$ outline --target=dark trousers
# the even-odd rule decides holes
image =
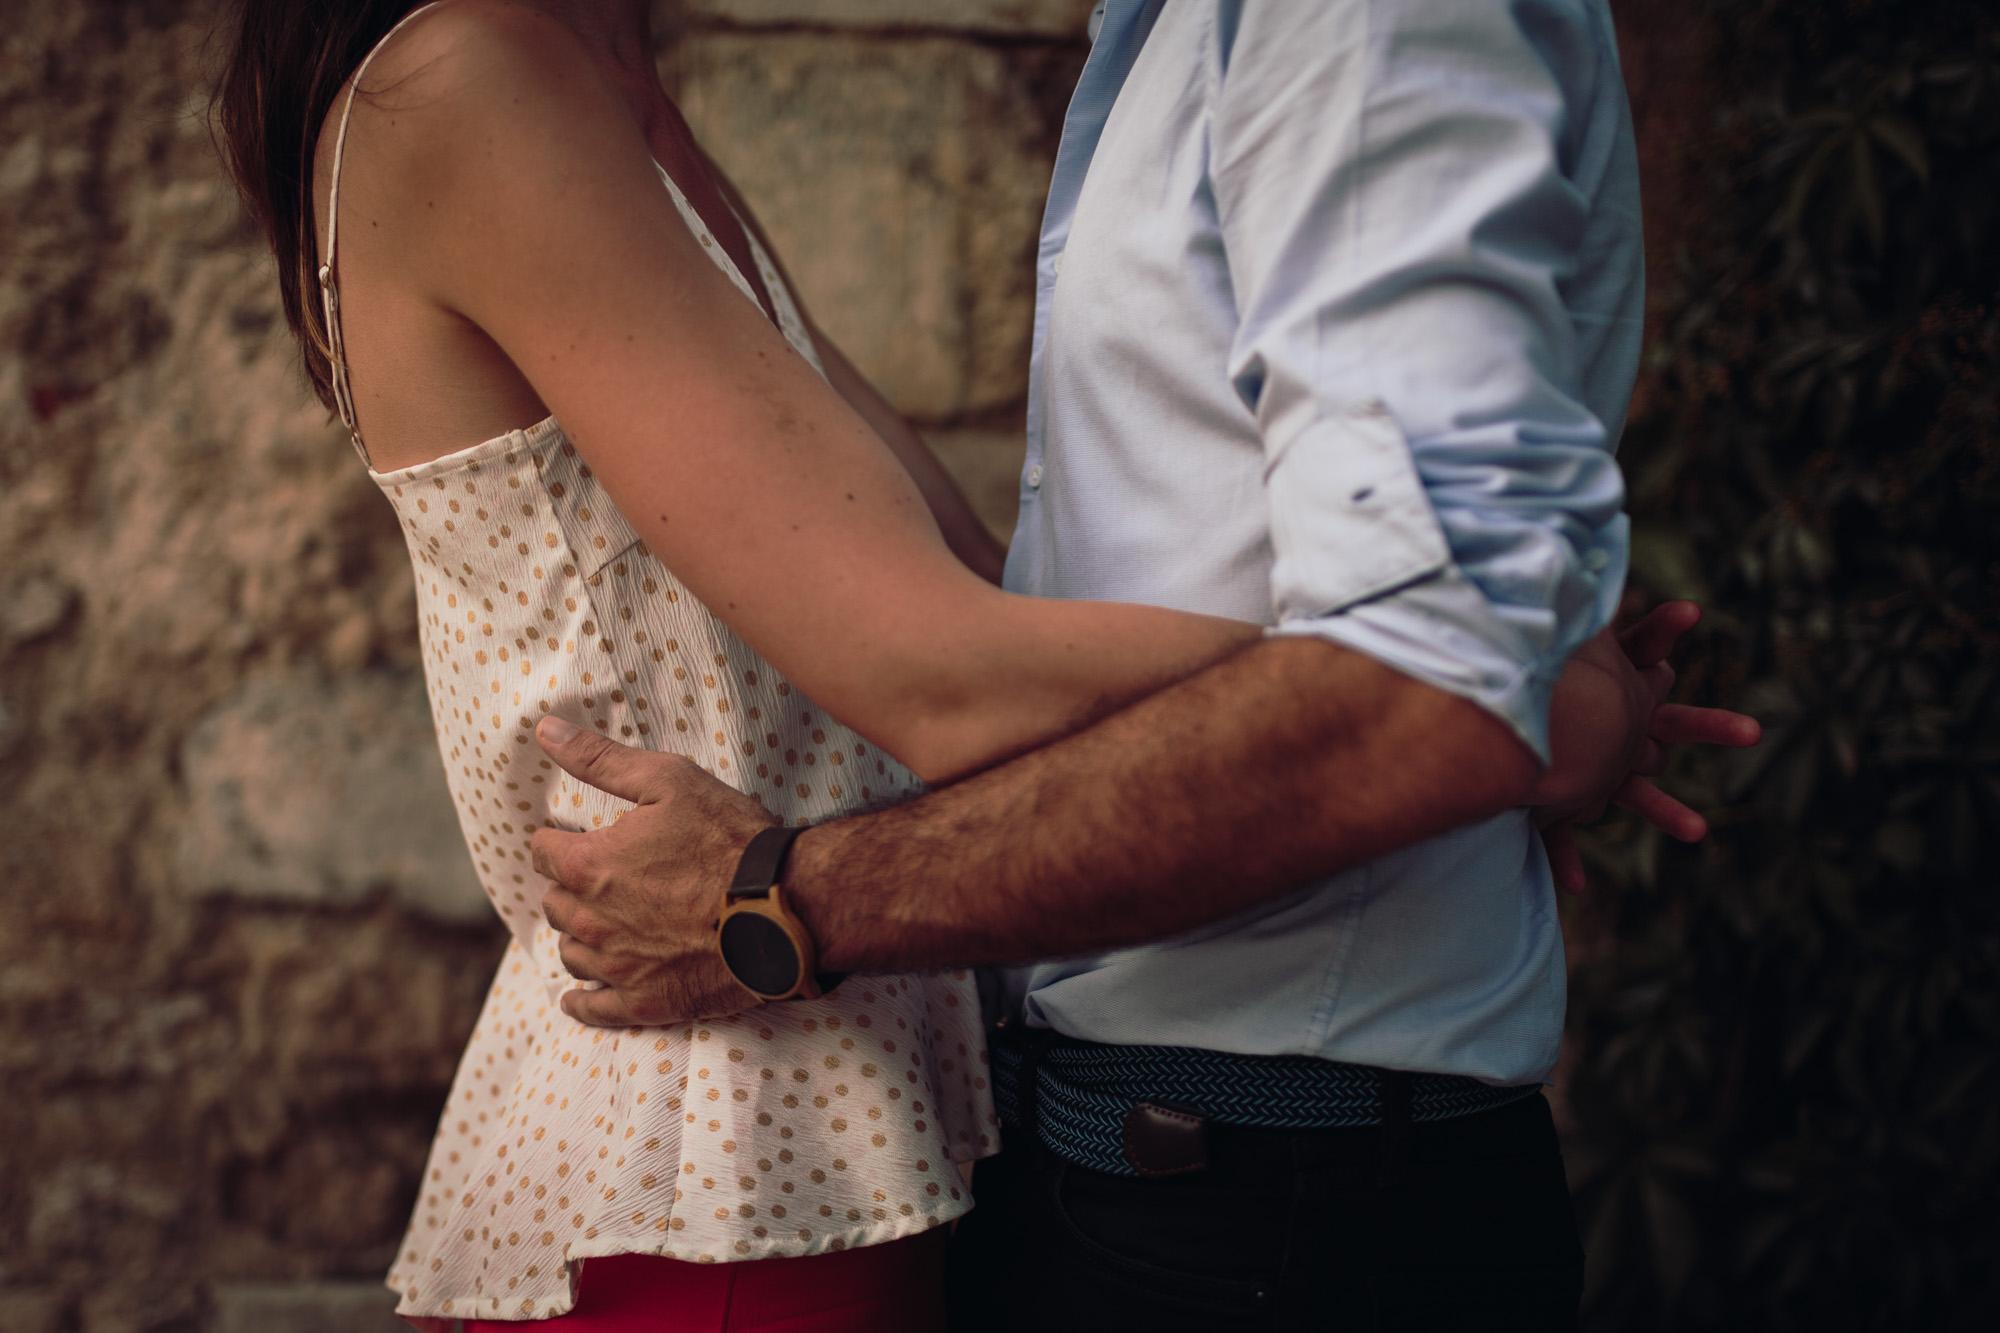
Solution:
[[[1405,1127],[1400,1141],[1377,1128],[1289,1131],[1210,1126],[1209,1166],[1192,1175],[1153,1179],[1112,1175],[1068,1164],[1023,1133],[1011,1135],[1003,1152],[974,1170],[975,1209],[960,1222],[951,1244],[949,1278],[954,1330],[1084,1330],[1113,1333],[1168,1329],[1235,1330],[1573,1330],[1582,1286],[1582,1252],[1549,1107],[1539,1092],[1491,1111]]]

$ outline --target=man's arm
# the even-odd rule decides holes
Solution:
[[[1306,6],[1219,0],[1210,171],[1239,320],[1228,369],[1264,440],[1274,556],[1272,595],[1281,633],[1326,637],[1484,706],[1547,761],[1549,697],[1573,650],[1610,622],[1624,581],[1628,536],[1612,429],[1587,400],[1580,329],[1612,326],[1598,374],[1630,376],[1638,348],[1637,257],[1627,265],[1625,299],[1604,308],[1573,309],[1566,295],[1601,207],[1623,207],[1621,194],[1601,205],[1577,174],[1577,148],[1602,112],[1581,92],[1619,79],[1595,1],[1332,0]]]
[[[1050,746],[907,804],[809,829],[794,845],[785,888],[835,971],[894,971],[1048,958],[1154,940],[1249,909],[1283,892],[1437,833],[1522,805],[1538,772],[1532,757],[1506,726],[1476,705],[1412,680],[1360,654],[1324,642],[1284,639],[1264,641]]]
[[[1362,656],[1328,645],[1288,639],[1261,643],[1044,749],[900,807],[847,817],[801,834],[785,877],[787,893],[822,945],[824,966],[845,970],[926,969],[1074,953],[1157,938],[1265,901],[1312,877],[1508,803],[1524,752],[1504,726],[1457,697],[1399,678]],[[570,972],[606,987],[565,992],[564,1012],[595,1025],[658,1024],[739,1011],[756,1001],[722,970],[712,934],[721,894],[746,843],[772,819],[760,804],[679,756],[630,748],[548,717],[537,727],[537,741],[570,774],[636,804],[608,828],[580,834],[544,828],[531,839],[535,871],[553,881],[542,902]],[[1733,712],[1660,703],[1673,680],[1666,658],[1697,612],[1686,602],[1663,604],[1625,633],[1623,671],[1580,661],[1558,690],[1557,760],[1536,786],[1565,790],[1586,814],[1610,798],[1685,840],[1702,836],[1701,818],[1641,776],[1592,777],[1587,766],[1621,750],[1632,710],[1645,710],[1651,738],[1636,773],[1659,773],[1665,745],[1756,743],[1756,722]],[[1296,725],[1266,729],[1256,719],[1281,715]]]
[[[867,972],[935,969],[1067,954],[1156,938],[1245,909],[1326,873],[1523,802],[1536,778],[1535,760],[1509,729],[1478,706],[1328,643],[1274,638],[1259,643],[1046,747],[906,804],[818,825],[798,838],[784,877],[786,897],[810,928],[825,968]],[[713,937],[722,892],[746,843],[772,820],[762,805],[679,756],[633,749],[545,716],[536,739],[568,773],[636,804],[609,827],[585,833],[543,828],[530,841],[535,870],[556,883],[543,894],[543,913],[561,933],[560,960],[576,976],[608,985],[564,993],[564,1011],[593,1024],[661,1023],[736,1012],[756,1002],[723,968]]]

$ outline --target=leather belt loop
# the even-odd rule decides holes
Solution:
[[[1381,1121],[1379,1183],[1386,1188],[1400,1182],[1407,1155],[1411,1124],[1411,1075],[1405,1071],[1383,1069],[1379,1071],[1378,1086]]]
[[[1194,1107],[1142,1100],[1131,1107],[1122,1121],[1122,1157],[1141,1177],[1156,1178],[1195,1174],[1207,1169],[1209,1160],[1206,1116]]]

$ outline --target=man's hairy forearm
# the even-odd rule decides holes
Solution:
[[[1263,640],[1060,741],[904,805],[831,822],[799,837],[786,876],[786,896],[805,919],[830,970],[876,972],[1024,961],[1095,951],[1164,937],[1234,914],[1319,878],[1521,803],[1536,773],[1534,758],[1502,724],[1478,707],[1321,639]]]

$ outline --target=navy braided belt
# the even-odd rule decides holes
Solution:
[[[990,1051],[994,1093],[1003,1128],[1019,1131],[1024,1123],[1023,1093],[1030,1093],[1038,1135],[1051,1151],[1077,1165],[1121,1176],[1140,1174],[1127,1159],[1124,1147],[1127,1116],[1140,1101],[1187,1108],[1213,1123],[1275,1129],[1366,1127],[1383,1123],[1383,1070],[1304,1056],[1258,1056],[1183,1047],[1105,1045],[1037,1030],[1026,1036],[1011,1025],[993,1034]],[[1444,1120],[1494,1109],[1538,1092],[1540,1084],[1497,1086],[1459,1075],[1420,1073],[1407,1075],[1409,1122]],[[1027,1088],[1022,1074],[1032,1065],[1035,1086]]]

